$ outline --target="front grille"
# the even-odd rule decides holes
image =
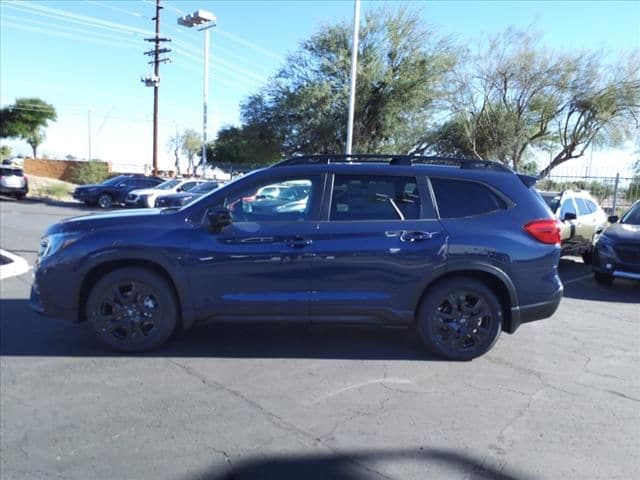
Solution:
[[[615,252],[619,259],[624,263],[634,265],[640,265],[640,244],[619,244],[614,247]]]
[[[137,195],[133,194],[129,194],[127,198],[127,199],[131,201],[135,201],[137,199]]]

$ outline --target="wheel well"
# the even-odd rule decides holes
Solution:
[[[89,294],[96,282],[105,275],[120,268],[131,267],[135,267],[144,268],[157,274],[166,280],[173,290],[178,305],[179,319],[180,325],[182,321],[182,311],[181,302],[174,281],[166,270],[158,264],[151,261],[139,259],[128,259],[126,260],[116,260],[100,264],[91,269],[86,275],[83,280],[79,298],[79,321],[86,321],[86,306]]]
[[[426,286],[420,298],[419,305],[428,294],[429,289],[430,289],[440,282],[452,278],[472,278],[481,282],[491,289],[498,299],[503,309],[503,321],[502,330],[509,332],[511,329],[511,298],[507,287],[500,278],[490,273],[479,270],[462,270],[447,273],[435,279]]]

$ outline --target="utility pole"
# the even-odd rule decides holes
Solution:
[[[159,74],[159,67],[160,63],[171,62],[168,57],[161,58],[161,55],[171,52],[169,48],[160,48],[161,43],[172,41],[168,38],[164,37],[160,37],[160,12],[163,8],[161,5],[161,0],[156,0],[155,16],[151,19],[155,21],[155,37],[151,38],[145,38],[144,41],[153,42],[154,46],[153,50],[146,51],[144,55],[153,56],[153,60],[147,63],[154,65],[154,73],[152,77],[148,76],[140,79],[147,86],[153,86],[154,90],[154,107],[153,130],[153,148],[152,163],[153,175],[157,175],[158,167],[157,161],[158,141],[158,118],[159,84],[160,79]]]

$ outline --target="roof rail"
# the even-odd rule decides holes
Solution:
[[[489,169],[511,173],[514,173],[509,167],[501,163],[493,161],[452,157],[440,156],[406,155],[382,154],[323,154],[321,155],[306,155],[293,157],[282,161],[272,166],[275,167],[301,165],[323,164],[340,163],[359,163],[363,162],[382,163],[387,163],[390,165],[402,165],[425,164],[451,166],[456,166],[463,169]]]

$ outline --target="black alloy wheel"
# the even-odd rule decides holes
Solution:
[[[497,340],[502,328],[502,308],[495,294],[485,285],[477,280],[466,278],[453,278],[444,281],[430,290],[420,309],[418,317],[418,326],[422,341],[428,350],[438,356],[452,360],[470,360],[480,356],[489,351]]]
[[[177,304],[173,290],[162,277],[144,269],[136,268],[126,268],[111,272],[97,282],[90,294],[87,303],[87,316],[95,332],[100,340],[112,349],[128,352],[139,352],[157,347],[165,342],[175,330],[177,323]]]

